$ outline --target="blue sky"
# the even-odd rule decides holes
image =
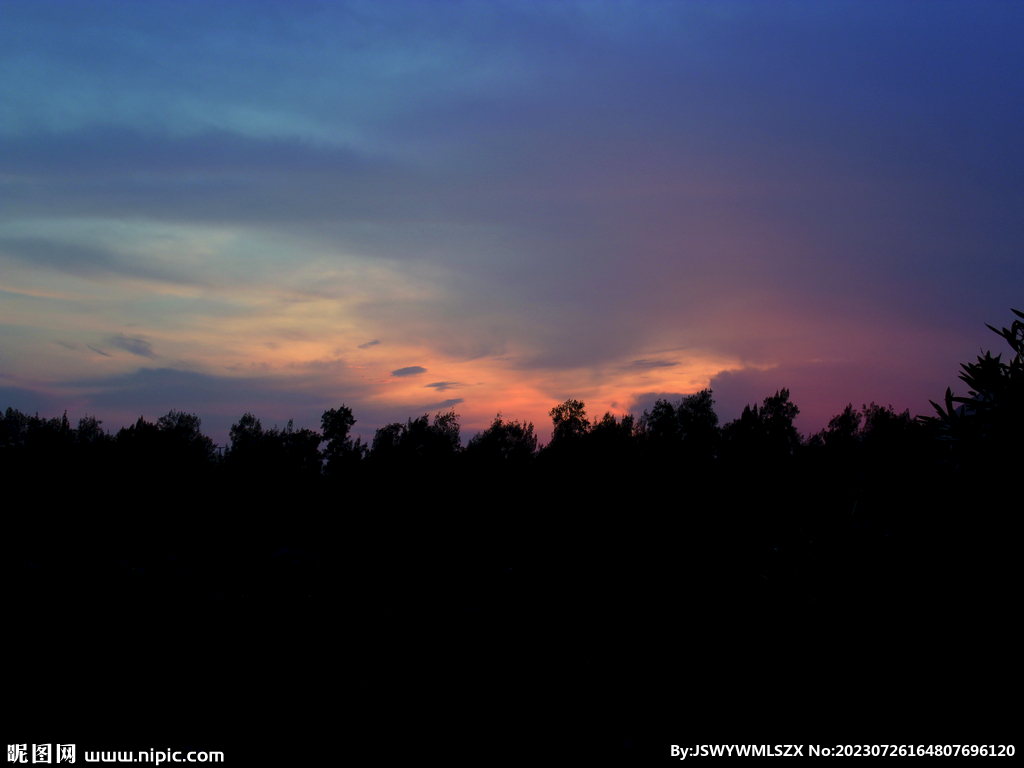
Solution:
[[[679,396],[711,385],[724,419],[786,386],[801,409],[800,429],[814,432],[847,403],[879,402],[923,414],[982,347],[1002,351],[984,323],[1007,324],[1010,307],[1024,308],[1024,52],[1024,7],[1010,3],[654,3],[304,3],[92,2],[0,4],[0,408],[100,416],[109,428],[176,408],[196,412],[217,440],[246,409],[271,422],[316,426],[323,409],[348,404],[364,437],[386,422],[454,406],[469,435],[500,411],[548,429],[547,409],[570,396],[586,401],[591,414],[639,412],[658,396]]]

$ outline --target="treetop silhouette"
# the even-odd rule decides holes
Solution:
[[[582,438],[590,430],[590,422],[587,418],[584,402],[573,399],[568,399],[562,403],[553,407],[549,413],[553,423],[552,444],[562,444]]]
[[[930,401],[938,415],[918,418],[937,432],[939,437],[953,444],[958,452],[995,455],[1000,454],[1005,458],[1021,455],[1021,436],[1024,432],[1024,322],[1019,319],[1013,321],[1010,327],[999,329],[987,324],[988,328],[1006,340],[1015,354],[1010,362],[1003,362],[1001,353],[993,357],[990,350],[978,356],[976,363],[962,364],[963,372],[958,377],[969,386],[968,396],[954,396],[951,389],[947,387],[944,400],[946,406]],[[1024,319],[1024,313],[1015,309],[1010,310],[1019,318]]]

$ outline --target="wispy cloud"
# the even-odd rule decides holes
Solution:
[[[190,278],[163,265],[136,256],[131,258],[108,248],[82,244],[62,242],[41,237],[0,237],[0,257],[40,267],[44,267],[85,278],[96,279],[111,275],[119,275],[163,282],[186,284],[192,282]]]
[[[110,357],[112,356],[108,353],[96,348],[91,345],[86,345],[89,349],[98,354],[105,357]]]
[[[464,402],[464,398],[456,398],[454,399],[449,399],[433,405],[428,407],[432,410],[435,409],[443,409],[450,408],[454,406]]]
[[[417,375],[425,373],[427,369],[420,366],[411,366],[398,369],[391,372],[391,376],[396,377],[404,377]]]
[[[677,366],[679,362],[644,359],[639,359],[631,362],[628,368],[641,369],[645,369],[664,368]]]
[[[127,337],[121,334],[107,338],[107,343],[130,353],[134,355],[149,358],[155,358],[157,355],[153,352],[152,345],[147,341],[138,337]]]
[[[374,341],[367,342],[363,344],[358,345],[358,349],[365,349],[381,344],[380,340],[372,340]]]
[[[443,381],[441,382],[436,382],[425,385],[425,387],[437,389],[438,392],[443,392],[452,389],[461,387],[462,385],[457,382]]]

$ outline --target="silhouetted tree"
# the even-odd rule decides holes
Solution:
[[[30,417],[15,409],[8,407],[5,412],[4,418],[0,426],[0,447],[14,447],[24,445],[30,425]]]
[[[466,449],[467,455],[473,460],[485,463],[507,463],[523,465],[529,462],[537,448],[537,438],[534,432],[534,424],[516,421],[503,421],[500,411],[490,426],[483,432],[470,439]]]
[[[322,471],[322,458],[319,446],[323,439],[321,434],[307,428],[296,430],[292,419],[289,419],[285,428],[279,432],[275,429],[269,433],[268,438],[272,441],[278,441],[280,445],[280,452],[283,456],[284,468],[298,478],[303,477],[308,480],[319,476]]]
[[[918,424],[910,415],[909,409],[897,414],[891,406],[883,407],[873,402],[862,406],[863,424],[861,431],[862,440],[868,445],[889,446],[901,446],[911,432],[918,428]]]
[[[732,456],[749,460],[759,457],[766,459],[792,455],[800,445],[800,436],[792,422],[799,413],[798,407],[789,401],[789,390],[784,388],[764,400],[760,411],[757,406],[746,406],[740,417],[726,425],[722,430],[723,441]]]
[[[330,475],[340,474],[342,468],[359,461],[367,449],[358,438],[354,443],[349,433],[356,421],[350,408],[342,404],[340,408],[327,410],[323,413],[321,421],[323,440],[327,441],[323,454],[325,461],[325,472]]]
[[[460,431],[457,414],[453,411],[436,414],[432,425],[427,414],[415,419],[409,419],[406,424],[392,423],[377,430],[370,451],[370,456],[379,467],[385,462],[396,462],[406,465],[450,460],[461,450]]]
[[[636,425],[634,417],[628,413],[618,421],[610,412],[606,412],[600,421],[594,424],[587,437],[592,449],[591,453],[596,460],[607,467],[614,465],[621,466],[634,458],[636,443],[635,431]]]
[[[146,421],[144,416],[140,416],[136,422],[119,430],[116,436],[116,442],[123,455],[134,457],[139,460],[151,459],[153,454],[157,449],[159,438],[159,431],[156,424]]]
[[[719,419],[713,408],[714,402],[711,389],[705,389],[700,392],[682,398],[676,409],[676,416],[683,440],[684,450],[689,460],[709,460],[715,456],[719,435]]]
[[[714,402],[710,388],[684,397],[674,404],[664,399],[658,399],[651,411],[645,411],[637,423],[636,430],[646,455],[652,459],[668,460],[705,461],[714,457],[719,439],[718,417],[713,408]]]
[[[583,402],[573,399],[568,399],[564,402],[552,408],[549,414],[553,421],[552,444],[567,443],[581,439],[590,430],[590,423],[586,416],[585,406]]]
[[[235,464],[255,458],[259,453],[263,443],[264,431],[260,420],[250,412],[245,412],[238,422],[232,425],[229,432],[230,442],[230,449],[227,457]]]
[[[1009,328],[998,329],[986,324],[991,330],[1004,338],[1015,352],[1014,358],[1008,363],[1001,362],[1001,354],[992,357],[990,350],[978,357],[976,363],[960,365],[965,371],[958,377],[970,386],[969,397],[953,396],[951,389],[947,388],[945,399],[945,408],[931,401],[939,417],[921,417],[923,421],[936,428],[942,437],[955,443],[958,451],[991,453],[1009,450],[1016,456],[1021,450],[1021,436],[1024,432],[1024,322],[1015,319]],[[1024,313],[1013,309],[1014,314],[1024,319]]]
[[[757,405],[745,405],[740,417],[726,424],[722,429],[723,443],[730,458],[748,458],[761,449],[764,443],[763,428]]]
[[[453,409],[443,413],[439,411],[435,416],[432,428],[440,443],[454,453],[461,451],[460,427],[457,415]]]
[[[777,391],[776,396],[765,398],[760,416],[769,446],[781,453],[791,454],[800,444],[800,437],[794,425],[794,419],[799,413],[799,408],[793,403],[789,401],[789,389],[784,389]]]
[[[826,445],[833,448],[850,446],[860,438],[860,426],[862,418],[861,414],[850,403],[846,406],[843,412],[833,417],[824,431],[823,438]]]
[[[1009,328],[988,327],[1009,343],[1015,355],[1008,363],[986,351],[974,363],[964,364],[959,378],[970,387],[969,396],[954,396],[948,387],[945,393],[945,408],[932,401],[938,417],[917,417],[931,436],[941,458],[941,473],[923,488],[933,494],[929,519],[930,551],[955,553],[957,569],[945,568],[939,588],[944,592],[942,607],[945,611],[950,596],[960,605],[985,615],[995,615],[1013,606],[1013,599],[996,585],[1015,583],[1018,543],[1012,535],[1013,513],[1021,507],[1021,471],[1024,461],[1024,313],[1012,309],[1017,318]]]
[[[101,428],[102,421],[97,419],[93,416],[86,415],[79,420],[76,432],[76,441],[81,444],[91,445],[105,441],[108,437],[107,433]]]
[[[214,442],[200,432],[201,420],[198,415],[172,410],[167,414],[159,418],[156,425],[158,430],[166,440],[166,444],[171,451],[177,449],[184,453],[188,453],[197,461],[213,461],[216,455]]]
[[[640,419],[638,428],[649,454],[656,456],[667,456],[676,454],[681,446],[681,437],[680,424],[674,405],[665,399],[658,399],[650,412],[645,410]]]
[[[377,429],[371,444],[370,454],[377,462],[391,457],[397,451],[407,426],[395,421]]]

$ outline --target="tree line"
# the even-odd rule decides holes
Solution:
[[[324,412],[321,431],[295,428],[292,419],[283,427],[264,428],[260,419],[248,411],[230,428],[230,444],[222,451],[201,430],[201,419],[193,413],[173,410],[151,423],[143,417],[114,433],[104,431],[101,420],[87,414],[73,427],[66,416],[47,419],[8,407],[0,423],[0,449],[8,462],[20,455],[49,460],[86,459],[92,455],[131,457],[149,456],[191,466],[253,467],[303,475],[335,476],[359,464],[435,462],[461,456],[468,462],[523,465],[553,456],[565,458],[575,454],[656,459],[685,457],[688,461],[726,460],[749,456],[763,458],[792,456],[802,451],[895,440],[921,429],[924,422],[873,403],[858,410],[850,404],[820,432],[802,440],[793,423],[800,409],[789,400],[789,390],[781,389],[758,405],[747,406],[740,417],[720,427],[710,388],[672,402],[661,398],[640,416],[604,414],[603,418],[590,420],[584,403],[573,398],[551,408],[552,437],[548,445],[539,445],[533,422],[506,420],[499,412],[487,428],[462,445],[459,418],[454,409],[380,427],[369,444],[350,435],[356,420],[346,405]]]
[[[996,332],[1013,347],[1012,360],[986,353],[962,369],[968,395],[942,397],[933,416],[913,418],[888,406],[849,404],[816,434],[801,438],[793,423],[800,410],[783,388],[721,425],[710,389],[655,405],[639,416],[589,415],[583,402],[570,399],[551,408],[552,439],[540,447],[533,424],[498,416],[463,446],[458,416],[451,410],[385,425],[368,444],[353,436],[354,413],[344,405],[324,412],[319,430],[267,427],[251,412],[232,425],[228,450],[218,451],[194,414],[178,411],[107,433],[95,417],[46,419],[8,408],[0,421],[0,461],[9,492],[6,521],[12,616],[58,616],[90,645],[143,661],[158,647],[169,660],[187,652],[210,670],[233,658],[257,676],[269,651],[314,679],[335,659],[355,677],[389,667],[410,674],[442,670],[428,691],[451,685],[456,674],[499,690],[565,690],[592,711],[611,710],[629,697],[625,681],[650,678],[708,684],[701,695],[731,709],[730,691],[788,685],[807,692],[836,674],[921,689],[946,682],[929,658],[967,658],[978,678],[1001,680],[1015,634],[1015,514],[1019,508],[1024,420],[1024,313]],[[559,724],[565,709],[554,696],[529,706]],[[213,643],[196,645],[196,628]],[[144,625],[144,641],[130,639]]]
[[[230,443],[221,450],[201,430],[201,419],[193,413],[173,410],[151,423],[143,417],[111,434],[95,416],[83,416],[74,427],[66,417],[44,418],[7,408],[0,421],[0,461],[19,476],[40,480],[54,474],[88,483],[88,478],[117,473],[121,487],[149,487],[176,476],[207,492],[239,481],[272,483],[277,489],[304,487],[309,494],[342,482],[352,486],[403,477],[419,481],[440,470],[473,491],[498,476],[554,485],[546,497],[558,497],[556,478],[565,470],[589,489],[606,483],[609,472],[631,477],[705,474],[705,478],[788,476],[790,481],[809,473],[809,482],[826,475],[813,468],[848,469],[845,487],[860,487],[883,472],[950,470],[965,482],[981,473],[1013,475],[1022,433],[1024,323],[1016,319],[1009,328],[992,329],[1010,344],[1015,356],[1007,362],[989,352],[963,367],[962,380],[970,386],[969,395],[956,397],[947,389],[943,404],[933,403],[937,416],[915,418],[876,403],[846,406],[823,430],[803,438],[794,425],[800,410],[784,388],[745,408],[738,418],[720,425],[710,388],[674,401],[661,399],[640,415],[589,417],[584,403],[572,398],[551,408],[551,440],[541,447],[533,423],[507,419],[499,412],[488,427],[462,445],[462,429],[454,409],[377,428],[370,443],[353,437],[354,413],[346,404],[323,412],[319,430],[295,427],[291,420],[283,427],[265,428],[259,417],[247,411],[230,428]],[[687,499],[711,493],[706,485],[690,483]]]

